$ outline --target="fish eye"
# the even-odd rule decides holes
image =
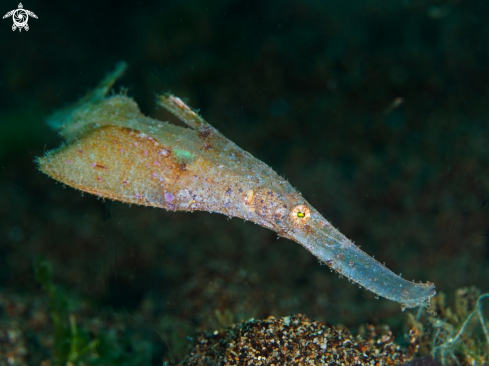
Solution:
[[[296,205],[292,210],[290,214],[293,221],[297,223],[303,223],[309,219],[311,214],[310,210],[307,206],[303,205]]]

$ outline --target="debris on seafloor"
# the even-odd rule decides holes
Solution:
[[[24,366],[30,364],[39,364],[43,361],[42,357],[37,357],[33,354],[51,341],[51,335],[44,330],[48,327],[49,319],[46,313],[46,302],[36,300],[32,301],[32,298],[27,299],[26,295],[7,293],[0,287],[0,366]]]
[[[294,189],[289,182],[277,174],[268,166],[240,148],[217,131],[179,98],[169,94],[157,97],[158,104],[169,111],[191,128],[185,128],[145,117],[133,99],[121,94],[106,96],[116,80],[125,71],[126,63],[120,63],[115,70],[94,90],[76,104],[53,115],[49,122],[66,139],[67,144],[39,159],[40,169],[53,178],[75,188],[109,199],[130,203],[164,208],[171,211],[208,211],[245,219],[277,232],[279,236],[298,242],[333,270],[380,296],[401,303],[403,308],[414,307],[426,302],[436,293],[433,283],[416,283],[405,280],[365,253],[335,228]]]
[[[442,364],[431,356],[425,356],[427,357],[417,358],[403,365],[404,366],[442,366]]]
[[[411,360],[417,349],[416,336],[411,336],[411,343],[407,349],[403,349],[393,341],[393,337],[388,328],[384,328],[382,334],[376,334],[375,327],[369,326],[367,337],[353,336],[346,330],[327,325],[321,322],[313,322],[303,315],[299,314],[280,318],[269,317],[265,320],[252,320],[238,324],[220,331],[201,334],[198,338],[197,343],[185,360],[181,362],[181,366],[213,365],[217,366],[248,365],[260,366],[265,365],[295,365],[299,366],[314,365],[353,365],[357,366],[366,365],[401,365]]]
[[[442,365],[481,366],[489,364],[489,326],[488,317],[489,293],[483,294],[475,287],[458,288],[455,292],[452,307],[447,304],[445,293],[441,293],[432,298],[429,312],[418,311],[417,317],[408,312],[407,326],[417,328],[420,350],[420,355],[431,355],[440,361]]]
[[[27,364],[28,352],[26,345],[26,341],[27,337],[26,332],[19,324],[14,317],[8,316],[3,316],[2,312],[3,308],[9,305],[6,300],[4,295],[0,292],[0,365],[18,366]],[[15,310],[14,306],[10,306],[5,312],[11,312]]]
[[[52,282],[51,263],[38,256],[34,261],[34,270],[37,281],[42,285],[44,293],[31,292],[17,293],[0,288],[0,366],[25,366],[29,365],[50,366],[82,366],[97,365],[101,366],[146,365],[151,363],[151,343],[142,337],[138,329],[125,318],[125,314],[108,311],[95,310],[92,300],[80,298]]]

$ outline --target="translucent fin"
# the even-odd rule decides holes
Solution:
[[[212,132],[215,133],[218,131],[213,127],[195,112],[191,109],[179,98],[169,93],[163,94],[165,95],[158,96],[157,101],[158,105],[162,106],[190,127],[202,133],[208,133]]]
[[[79,109],[82,105],[90,103],[96,103],[102,101],[118,79],[123,75],[127,68],[127,63],[123,61],[120,61],[112,72],[108,74],[98,86],[93,89],[77,102],[62,109],[50,116],[47,120],[48,125],[52,128],[59,131],[63,136],[63,130],[67,122],[70,121],[70,116],[74,111]]]

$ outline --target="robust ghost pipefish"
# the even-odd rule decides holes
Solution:
[[[144,116],[133,99],[123,94],[106,95],[127,66],[120,62],[115,70],[104,79],[100,85],[77,103],[54,114],[47,123],[59,131],[67,144],[38,159],[40,170],[64,184],[101,197],[128,203],[159,207],[172,211],[204,211],[215,212],[248,220],[277,232],[279,236],[296,241],[335,271],[380,296],[401,303],[403,308],[416,306],[430,299],[435,293],[434,284],[410,282],[401,278],[361,250],[335,228],[294,189],[289,182],[277,174],[268,166],[226,138],[177,97],[167,93],[157,97],[157,103],[183,121],[189,128],[155,120]]]

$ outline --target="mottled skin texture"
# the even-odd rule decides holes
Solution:
[[[319,214],[292,186],[269,167],[227,139],[176,97],[169,95],[158,96],[158,103],[187,124],[190,128],[181,127],[144,117],[132,99],[124,95],[105,96],[115,80],[126,68],[122,63],[116,71],[105,79],[100,86],[74,106],[58,112],[49,120],[52,126],[59,129],[67,144],[39,159],[40,169],[55,179],[75,188],[103,197],[124,202],[159,207],[169,210],[200,211],[217,212],[251,221],[275,231],[281,236],[299,243],[336,271],[381,296],[402,303],[404,307],[415,307],[435,294],[433,285],[405,281],[363,252]]]

